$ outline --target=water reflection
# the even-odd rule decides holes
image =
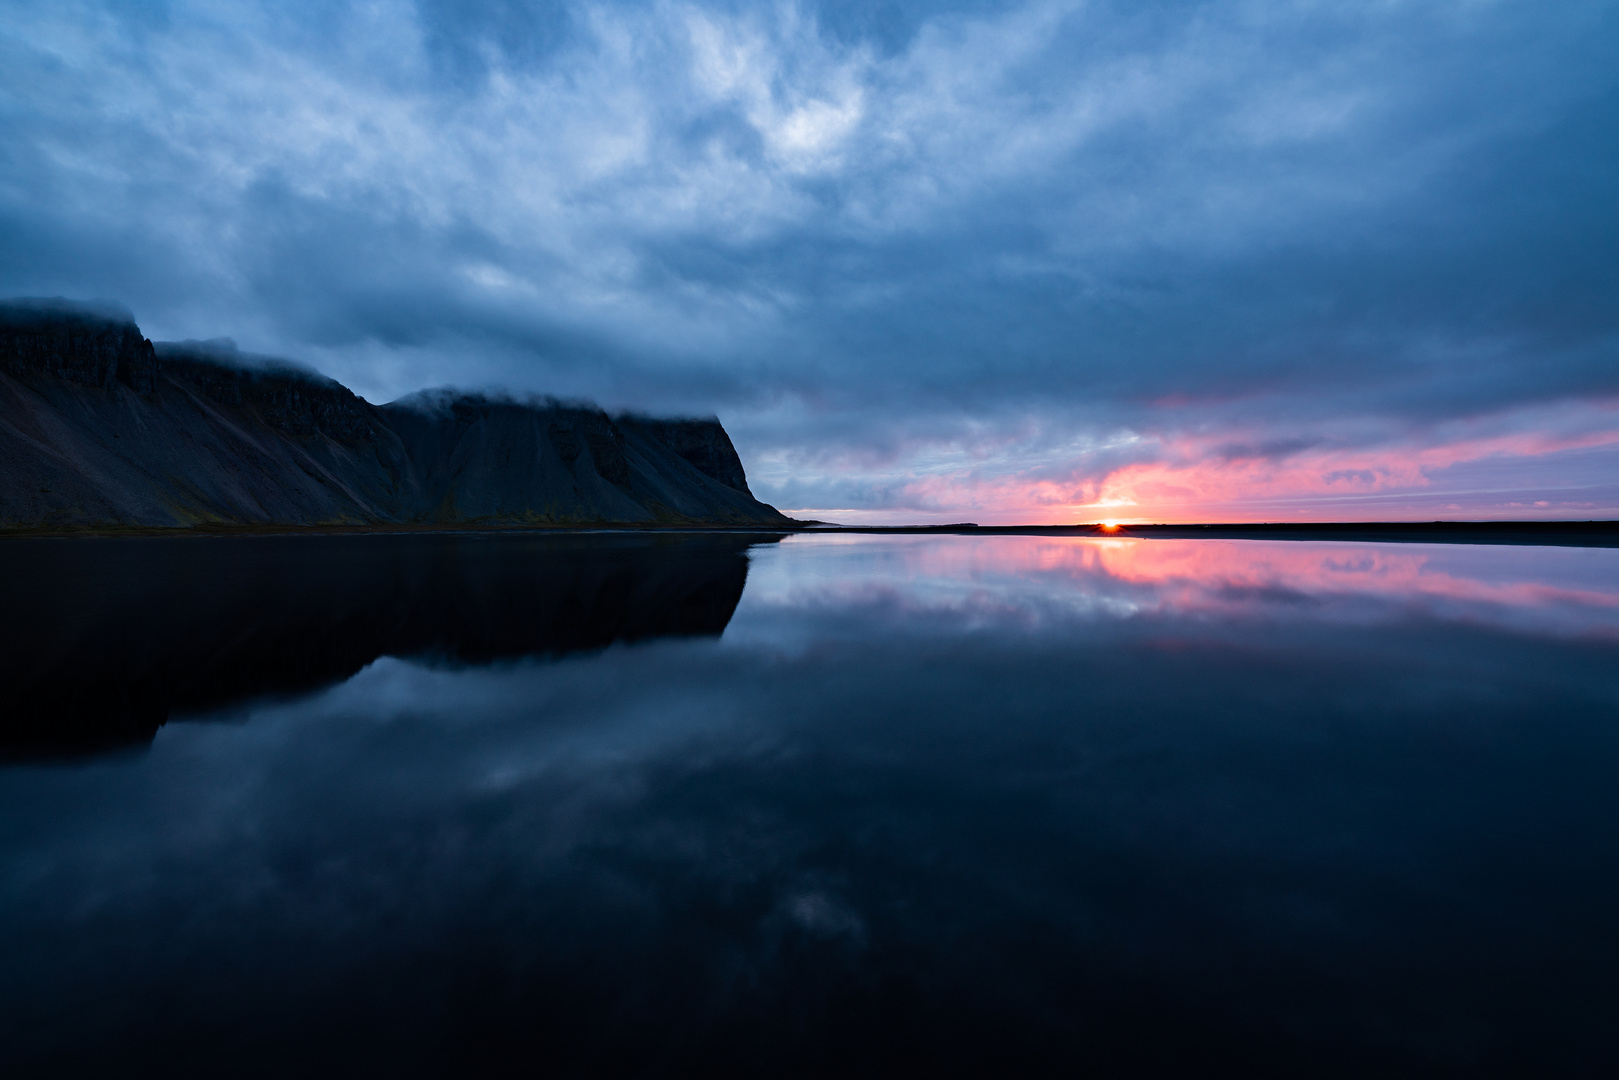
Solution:
[[[1105,540],[1035,536],[955,537],[810,537],[789,538],[786,548],[812,547],[813,557],[771,559],[749,590],[752,600],[793,606],[850,603],[879,593],[914,609],[976,607],[989,620],[1087,616],[1114,620],[1153,613],[1190,620],[1406,620],[1423,611],[1436,618],[1522,627],[1565,635],[1619,632],[1619,556],[1613,549],[1562,547],[1131,539]]]
[[[244,724],[167,724],[146,753],[0,771],[0,1064],[18,1075],[301,1073],[652,1075],[1001,1074],[1184,1075],[1599,1075],[1611,1060],[1611,1019],[1619,1002],[1619,787],[1619,651],[1611,621],[1619,552],[1147,542],[1134,546],[1021,537],[797,537],[751,549],[745,590],[721,637],[656,637],[573,655],[469,667],[384,657],[321,694],[246,707]]]
[[[1128,540],[1096,544],[1095,567],[1118,581],[1152,586],[1159,594],[1158,603],[1169,608],[1228,610],[1245,597],[1365,598],[1405,607],[1417,604],[1467,604],[1473,615],[1517,623],[1526,609],[1556,612],[1545,620],[1572,631],[1619,626],[1619,580],[1611,576],[1619,564],[1608,551],[1585,548],[1484,548],[1456,545],[1288,544],[1238,540],[1194,544]],[[1072,561],[1067,552],[1057,556],[1058,564]]]
[[[0,754],[63,753],[147,741],[171,715],[195,715],[261,697],[302,693],[346,679],[380,656],[407,656],[440,663],[482,663],[533,655],[555,655],[667,635],[719,635],[744,591],[747,548],[772,538],[737,535],[438,535],[11,541],[6,546],[0,605],[6,612],[7,639],[0,658]]]

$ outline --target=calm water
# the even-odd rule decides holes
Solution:
[[[899,1075],[1613,1075],[1619,1043],[1619,549],[985,537],[395,537],[8,542],[0,551],[0,602],[8,613],[0,672],[0,1074],[21,1075]]]

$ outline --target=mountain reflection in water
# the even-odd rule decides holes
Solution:
[[[616,641],[722,633],[744,589],[747,548],[771,537],[737,535],[699,536],[406,534],[294,537],[20,541],[9,544],[0,593],[15,638],[0,657],[0,749],[17,753],[74,751],[148,740],[171,715],[198,714],[254,698],[307,692],[348,678],[380,656],[404,656],[442,663],[470,664],[602,648]]]
[[[223,705],[236,724],[167,722],[144,751],[0,767],[0,1070],[9,1075],[899,1075],[1606,1075],[1619,999],[1619,549],[809,534],[790,537],[357,538],[174,542],[195,555],[156,573],[120,545],[74,541],[52,571],[85,607],[16,646],[42,658],[83,656],[86,682],[157,687],[176,718]],[[145,636],[103,614],[139,611],[144,589],[155,613]],[[69,685],[53,659],[28,666],[28,687]],[[34,589],[9,560],[8,596]]]

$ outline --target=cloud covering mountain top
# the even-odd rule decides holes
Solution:
[[[1619,43],[1619,5],[1604,2],[1240,3],[382,3],[304,9],[247,3],[11,3],[0,42],[0,293],[121,297],[153,338],[235,337],[246,351],[304,360],[377,401],[444,384],[597,399],[610,408],[721,413],[758,494],[793,514],[842,520],[1546,516],[1619,515]]]

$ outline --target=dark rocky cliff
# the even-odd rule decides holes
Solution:
[[[376,409],[342,385],[316,373],[290,365],[272,363],[249,366],[236,356],[233,346],[225,350],[213,343],[162,343],[154,349],[165,375],[186,383],[217,404],[250,408],[273,428],[295,437],[323,434],[346,443],[366,442],[376,438]]]
[[[124,312],[74,307],[60,301],[0,302],[0,529],[109,525],[478,523],[552,525],[601,523],[783,525],[789,520],[751,496],[740,459],[718,421],[612,417],[599,409],[547,400],[520,402],[438,391],[377,408],[326,377],[288,364],[240,356],[218,343],[151,344]]]
[[[149,394],[156,389],[157,363],[152,344],[143,337],[130,314],[111,305],[85,306],[49,299],[27,299],[0,303],[0,359],[6,372],[13,375],[45,374],[78,384],[108,389],[118,380],[139,394]]]
[[[729,437],[717,419],[701,420],[673,420],[634,416],[620,417],[620,424],[640,433],[646,438],[667,448],[706,475],[732,488],[750,493],[739,457]]]

